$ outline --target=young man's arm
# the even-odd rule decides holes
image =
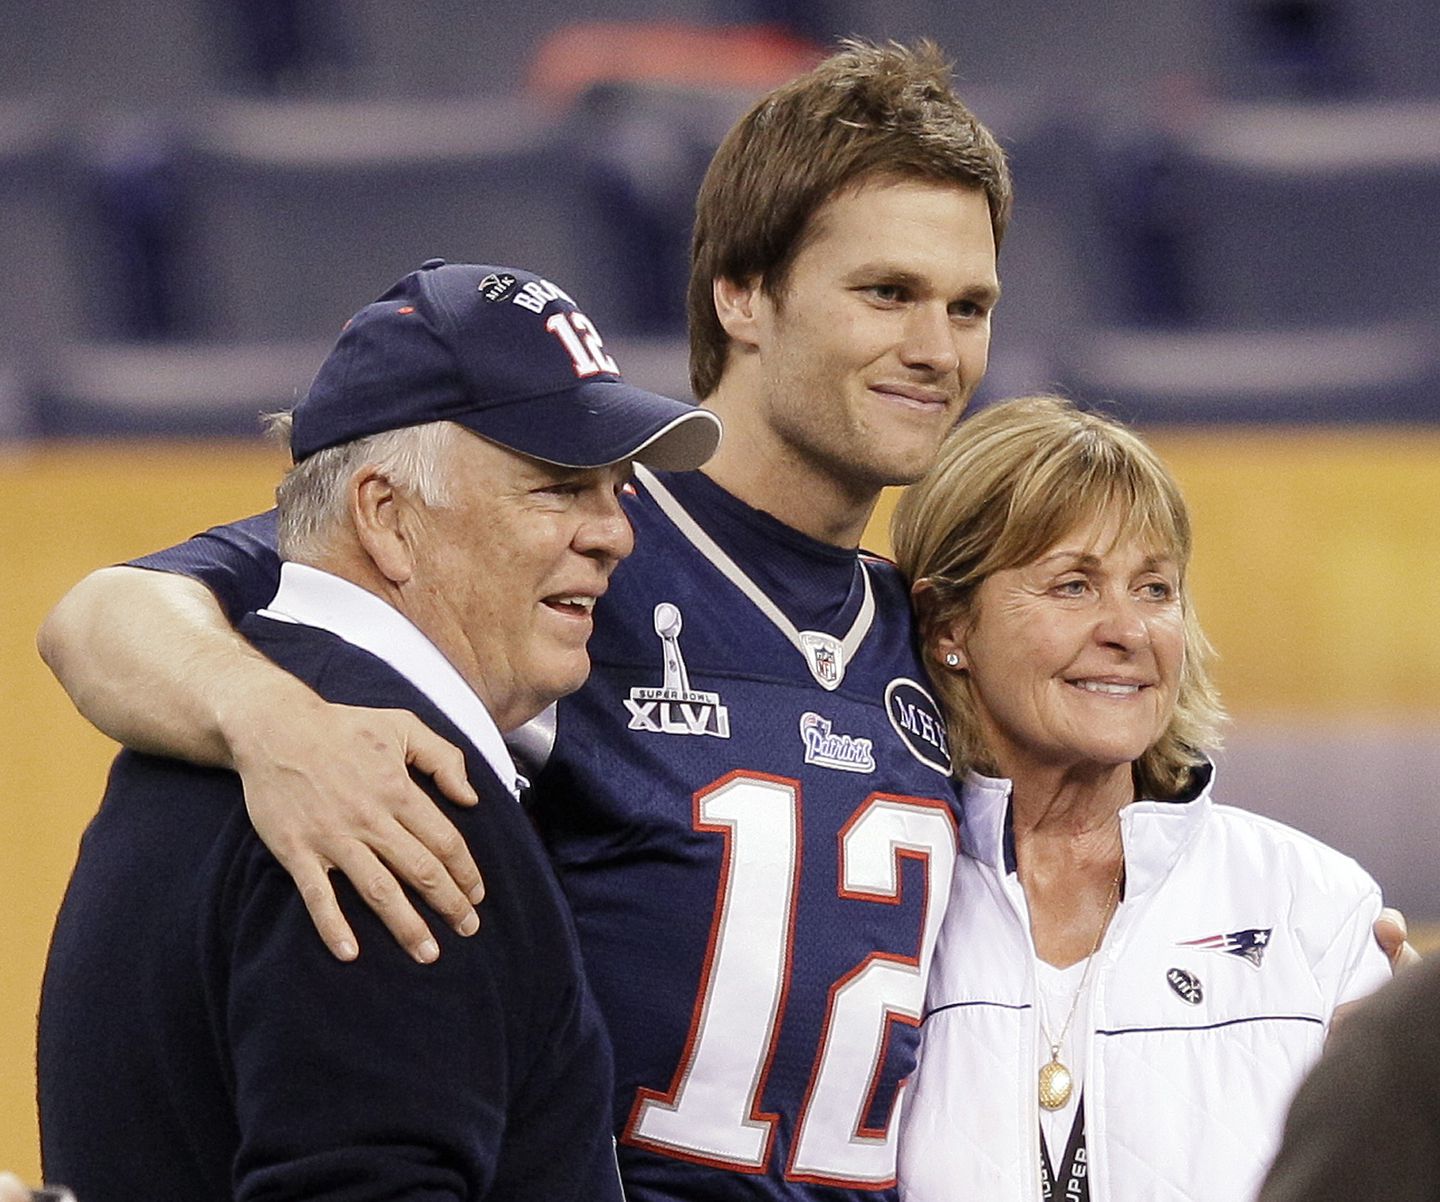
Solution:
[[[249,647],[206,586],[188,577],[133,567],[111,567],[92,573],[70,591],[46,618],[38,637],[39,651],[84,716],[110,737],[138,750],[234,769],[242,776],[250,818],[269,848],[295,880],[320,935],[337,958],[353,959],[359,948],[327,876],[332,867],[344,873],[412,956],[425,963],[439,955],[437,943],[395,879],[396,872],[463,935],[479,925],[473,905],[484,894],[478,870],[461,836],[410,776],[410,768],[432,776],[446,795],[460,804],[474,804],[461,753],[407,712],[332,705]]]

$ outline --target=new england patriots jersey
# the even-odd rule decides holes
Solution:
[[[590,681],[555,709],[548,758],[535,772],[533,812],[574,912],[590,981],[611,1031],[617,1068],[616,1131],[628,1199],[872,1199],[893,1191],[898,1110],[915,1058],[925,981],[954,867],[958,839],[943,728],[917,655],[904,583],[891,564],[818,543],[739,501],[699,473],[656,475],[640,469],[629,506],[637,547],[597,606]]]
[[[574,912],[590,982],[614,1043],[620,1168],[630,1202],[682,1199],[891,1199],[899,1102],[914,1062],[924,985],[954,865],[956,839],[943,728],[915,651],[904,583],[890,565],[815,542],[735,499],[699,473],[656,477],[642,471],[627,510],[636,529],[636,552],[618,568],[597,607],[590,682],[558,706],[549,731],[537,722],[517,751],[535,763],[537,737],[550,758],[535,774],[534,813]],[[270,601],[279,575],[273,512],[215,529],[133,563],[197,578],[210,587],[233,620]]]

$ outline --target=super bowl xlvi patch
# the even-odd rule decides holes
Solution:
[[[810,764],[851,772],[870,773],[875,770],[873,743],[869,738],[834,733],[832,721],[815,712],[806,712],[800,717],[799,730],[805,751],[804,760]]]
[[[923,686],[907,678],[895,678],[886,687],[885,706],[892,726],[912,755],[932,769],[948,777],[951,772],[951,762],[944,724],[935,701]]]
[[[1249,962],[1254,968],[1259,969],[1265,952],[1269,945],[1273,928],[1252,928],[1221,934],[1216,934],[1193,940],[1180,942],[1175,946],[1190,947],[1237,956]]]
[[[1166,980],[1170,987],[1182,1000],[1191,1005],[1199,1005],[1203,1000],[1203,990],[1199,978],[1189,971],[1173,966],[1167,971]]]
[[[677,605],[662,601],[654,610],[654,627],[662,645],[663,679],[660,687],[632,688],[625,704],[630,716],[628,729],[665,734],[710,736],[728,739],[730,734],[728,710],[716,693],[691,689],[685,663],[679,647],[679,635],[684,621]]]
[[[477,288],[487,302],[498,302],[504,300],[509,296],[517,284],[517,280],[514,275],[506,273],[489,273],[481,280]]]

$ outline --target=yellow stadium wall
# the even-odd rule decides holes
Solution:
[[[1199,543],[1191,587],[1208,630],[1221,652],[1219,682],[1237,720],[1279,713],[1352,714],[1426,722],[1440,717],[1440,433],[1435,431],[1152,431],[1151,438],[1182,480],[1195,513]],[[258,447],[115,445],[0,452],[0,476],[8,485],[0,541],[13,580],[5,595],[0,650],[5,710],[0,729],[0,1164],[39,1177],[33,1077],[35,1012],[46,944],[81,832],[95,806],[114,747],[77,717],[34,653],[32,636],[44,613],[68,585],[92,568],[178,540],[199,527],[266,507],[281,464],[275,453]],[[889,497],[867,543],[883,550]]]

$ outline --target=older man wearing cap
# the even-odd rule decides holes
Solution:
[[[611,1065],[605,1032],[583,975],[574,930],[550,868],[517,799],[522,782],[500,737],[585,680],[592,607],[633,538],[617,499],[632,461],[693,468],[714,450],[720,429],[713,415],[623,384],[591,323],[556,286],[518,269],[428,264],[353,317],[304,398],[286,418],[295,464],[277,490],[283,571],[275,599],[241,626],[253,645],[334,702],[405,707],[465,753],[465,772],[486,803],[455,816],[493,887],[481,929],[425,969],[385,938],[359,964],[337,962],[317,940],[289,878],[251,832],[237,775],[127,751],[118,758],[99,814],[87,832],[54,937],[42,1000],[39,1052],[42,1140],[47,1174],[89,1198],[413,1198],[619,1199],[610,1126]],[[374,935],[380,928],[358,901],[350,911]]]

